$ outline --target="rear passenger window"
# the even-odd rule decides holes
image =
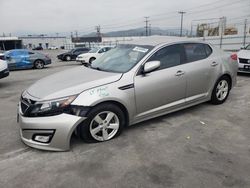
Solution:
[[[156,60],[161,62],[160,70],[161,69],[163,69],[175,66],[180,65],[182,61],[182,49],[181,45],[177,44],[175,45],[173,45],[165,47],[156,52],[148,61],[154,61]]]
[[[211,55],[212,53],[212,49],[209,45],[205,44],[204,45],[207,57]]]
[[[191,43],[189,44],[184,44],[184,48],[186,53],[186,57],[187,63],[190,62],[201,60],[207,58],[207,55],[205,49],[204,44],[195,43]]]

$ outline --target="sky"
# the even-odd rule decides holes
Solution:
[[[217,21],[219,17],[226,16],[232,22],[238,23],[245,18],[250,19],[250,0],[208,0],[204,1],[198,0],[112,0],[0,0],[0,35],[5,34],[19,35],[34,34],[51,34],[68,35],[72,32],[77,31],[80,36],[95,31],[95,26],[101,25],[101,32],[114,31],[142,27],[145,27],[145,16],[149,16],[150,23],[152,27],[160,27],[164,29],[171,28],[176,28],[180,27],[180,15],[177,11],[185,11],[184,20],[183,24],[185,29],[190,29],[191,25],[199,21],[193,21],[199,19],[218,18],[213,21]],[[213,20],[209,20],[211,23]]]

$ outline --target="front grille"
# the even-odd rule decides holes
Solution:
[[[245,64],[250,64],[250,59],[247,59],[239,58],[239,62]]]

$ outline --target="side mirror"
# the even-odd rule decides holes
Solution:
[[[150,61],[148,62],[147,62],[144,64],[142,72],[145,74],[145,73],[149,73],[159,68],[161,63],[159,62],[161,61]]]

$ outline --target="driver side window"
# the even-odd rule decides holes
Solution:
[[[168,46],[161,49],[157,51],[154,55],[150,57],[148,61],[159,61],[161,62],[161,66],[160,67],[158,70],[169,68],[171,67],[180,65],[182,63],[183,55],[182,51],[182,47],[180,44],[176,44],[174,45]]]

